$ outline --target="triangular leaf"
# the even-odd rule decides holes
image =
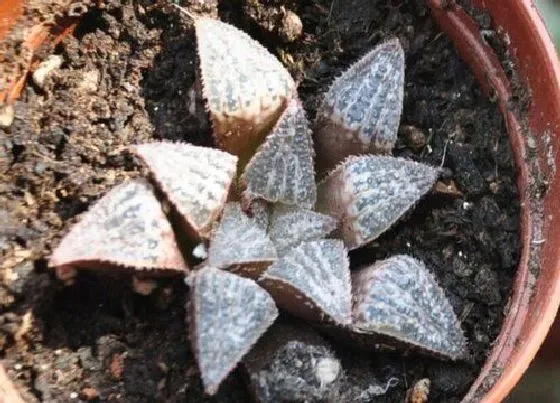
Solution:
[[[281,114],[287,103],[296,93],[296,85],[289,73],[275,56],[271,54],[260,44],[249,36],[232,25],[213,19],[201,17],[195,19],[195,26],[203,90],[213,125],[214,135],[220,147],[236,155],[241,155],[252,149],[256,148]]]
[[[347,252],[340,240],[321,240],[302,243],[272,265],[261,277],[259,281],[262,286],[268,290],[279,306],[293,314],[309,320],[318,321],[326,319],[338,324],[349,324],[351,320],[351,292],[349,262]]]
[[[430,190],[438,175],[439,170],[427,165],[399,158],[367,155],[358,157],[350,157],[325,178],[318,186],[318,195],[317,210],[337,218],[341,221],[339,235],[344,241],[347,247],[352,250],[366,244],[380,235],[394,223],[426,193]]]
[[[316,190],[313,160],[314,154],[312,141],[305,112],[299,100],[292,100],[274,128],[248,164],[241,178],[242,185],[245,189],[244,198],[249,201],[257,198],[261,198],[271,202],[278,202],[310,209],[314,206],[316,199]]]
[[[258,226],[256,222],[245,214],[238,203],[228,203],[224,209],[223,216],[212,237],[208,253],[210,266],[218,268],[226,268],[233,271],[239,271],[243,274],[253,277],[259,275],[272,263],[277,259],[276,251],[272,242],[265,232]]]
[[[230,186],[236,173],[237,157],[222,151],[210,148],[178,143],[156,142],[134,146],[131,150],[142,159],[153,176],[157,184],[180,215],[188,233],[197,237],[208,238],[214,221],[218,218],[226,202]]]
[[[116,186],[90,208],[63,239],[52,255],[49,266],[59,268],[69,267],[78,268],[100,268],[138,270],[153,270],[155,274],[179,274],[187,271],[187,266],[177,245],[174,233],[163,211],[150,186],[144,180],[132,180]]]
[[[192,293],[190,306],[191,314],[190,322],[191,326],[190,336],[194,352],[198,362],[205,390],[210,395],[215,394],[220,384],[275,320],[278,315],[278,311],[271,297],[252,280],[243,278],[236,275],[212,268],[205,268],[192,275],[191,279]]]
[[[315,138],[320,169],[325,170],[334,166],[348,156],[366,153],[389,153],[395,143],[403,104],[405,63],[403,50],[398,39],[392,39],[380,44],[364,56],[335,81],[325,96],[322,104],[317,112]]]
[[[319,213],[309,210],[305,210],[278,204],[274,208],[270,224],[269,235],[276,248],[279,256],[282,256],[303,242],[321,239],[325,237],[333,231],[337,226],[337,220],[330,216]]]
[[[467,345],[460,324],[450,303],[432,275],[422,262],[407,256],[399,255],[376,263],[371,266],[352,273],[353,304],[353,328],[355,332],[385,335],[400,343],[441,356],[453,359],[464,358],[467,354]]]

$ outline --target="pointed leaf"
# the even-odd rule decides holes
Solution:
[[[245,33],[230,24],[208,18],[195,18],[195,26],[204,98],[206,98],[216,140],[221,148],[236,155],[241,155],[256,148],[281,114],[287,103],[296,93],[296,85],[289,73],[279,61],[260,44]]]
[[[191,330],[190,334],[193,350],[198,362],[205,390],[210,395],[215,394],[220,384],[257,341],[266,330],[276,319],[278,311],[271,297],[252,280],[243,278],[236,275],[212,268],[204,268],[194,274],[191,278],[192,292],[190,308],[191,312]]]
[[[432,275],[422,262],[407,256],[399,255],[376,263],[371,266],[352,273],[353,304],[353,327],[356,332],[385,335],[397,341],[437,355],[454,359],[464,358],[467,354],[467,344],[459,322],[450,303]]]
[[[63,239],[52,255],[49,266],[59,268],[97,268],[140,270],[153,270],[154,274],[182,274],[188,268],[178,248],[174,233],[163,211],[150,186],[144,180],[133,180],[115,187],[91,207]]]
[[[349,262],[347,252],[340,240],[320,240],[303,243],[273,264],[260,278],[260,283],[273,297],[279,306],[293,314],[309,320],[318,321],[325,319],[338,324],[348,324],[351,320],[351,292]]]
[[[375,156],[368,155],[357,157],[350,157],[323,180],[318,186],[318,196],[317,211],[336,217],[341,221],[339,235],[344,241],[347,247],[351,250],[362,246],[375,239],[385,231],[418,201],[423,195],[429,191],[436,180],[439,172],[437,168],[404,159],[385,156]]]
[[[196,237],[208,238],[214,221],[218,218],[226,202],[230,186],[236,173],[237,157],[216,149],[177,143],[155,142],[133,146],[132,151],[142,159],[150,171],[159,187],[182,217],[186,231]]]
[[[340,77],[334,83],[325,96],[322,104],[317,113],[315,139],[317,146],[318,160],[323,171],[329,169],[350,155],[381,152],[388,154],[395,144],[403,103],[405,62],[403,49],[397,39],[391,39],[377,46],[353,65]]]
[[[272,263],[277,259],[277,255],[273,243],[265,232],[241,210],[239,203],[227,203],[222,218],[211,240],[208,253],[210,266],[218,268],[226,268],[233,271],[239,271],[243,274],[253,277],[259,275]]]
[[[330,216],[308,210],[299,209],[279,204],[275,205],[270,224],[269,235],[276,248],[279,256],[282,256],[303,242],[322,239],[334,231],[337,226],[337,220]]]
[[[310,209],[315,205],[316,197],[316,190],[313,160],[314,154],[312,141],[305,112],[299,100],[293,100],[280,118],[277,124],[248,164],[241,178],[242,186],[246,188],[243,198],[250,200],[261,198],[271,202],[278,202]]]

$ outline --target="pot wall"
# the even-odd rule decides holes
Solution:
[[[555,170],[560,163],[558,131],[560,127],[560,67],[554,46],[533,2],[529,0],[472,0],[473,5],[488,11],[493,18],[496,30],[509,42],[509,51],[516,64],[521,81],[527,87],[531,101],[528,113],[519,110],[512,93],[510,83],[499,61],[491,48],[484,40],[474,22],[459,6],[439,0],[427,0],[442,29],[453,39],[461,55],[472,67],[484,88],[496,97],[504,116],[519,168],[518,184],[522,205],[521,223],[522,251],[517,275],[507,315],[500,334],[484,367],[464,401],[500,402],[505,398],[523,375],[544,340],[556,314],[560,300],[560,217],[560,182]]]

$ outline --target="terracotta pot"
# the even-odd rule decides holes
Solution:
[[[518,184],[521,200],[521,256],[512,296],[501,332],[478,378],[463,401],[498,402],[505,398],[524,373],[540,347],[554,319],[560,300],[560,216],[560,176],[555,175],[556,166],[560,165],[560,138],[557,134],[560,127],[560,66],[553,44],[533,2],[529,0],[470,0],[474,5],[489,12],[498,30],[509,39],[509,48],[521,80],[532,96],[528,112],[522,112],[516,107],[509,80],[492,48],[485,42],[475,21],[452,0],[426,0],[442,29],[454,42],[461,55],[471,66],[482,86],[498,102],[505,119],[519,168]],[[44,41],[56,42],[73,27],[69,25],[61,28],[38,26],[31,30],[25,45],[34,50]],[[0,2],[0,40],[16,22],[22,11],[22,0]],[[23,87],[27,71],[23,71],[10,78],[8,90],[0,94],[0,102],[13,102]],[[0,366],[0,403],[21,401]],[[539,184],[543,184],[542,177],[548,178],[548,190],[541,198],[538,194]],[[29,69],[33,68],[33,61],[29,60]]]
[[[518,185],[522,205],[521,220],[522,251],[514,287],[507,314],[499,336],[478,378],[463,401],[499,402],[504,399],[525,372],[545,338],[556,315],[560,298],[560,217],[557,213],[560,206],[560,182],[555,170],[560,161],[558,150],[560,143],[557,133],[560,126],[560,67],[553,43],[532,1],[474,0],[473,4],[488,11],[498,29],[508,37],[510,51],[514,57],[520,78],[531,94],[531,103],[526,116],[519,116],[512,98],[510,83],[494,52],[484,41],[474,21],[459,7],[440,0],[428,0],[434,15],[444,32],[451,37],[462,56],[470,64],[484,89],[497,98],[507,126],[519,169]],[[542,199],[534,196],[542,177],[547,178],[548,190]]]

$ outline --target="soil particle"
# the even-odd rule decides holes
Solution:
[[[103,401],[203,401],[200,379],[190,349],[184,324],[186,291],[180,280],[163,284],[170,292],[144,297],[133,295],[127,286],[130,279],[82,274],[72,287],[62,287],[46,269],[46,259],[73,222],[111,187],[138,174],[138,167],[122,149],[129,144],[161,139],[211,145],[208,123],[200,117],[191,89],[195,79],[196,57],[191,23],[174,8],[153,7],[142,1],[124,4],[111,0],[101,10],[90,4],[75,32],[54,49],[64,63],[46,76],[41,88],[30,83],[15,106],[12,126],[0,128],[0,264],[3,278],[0,288],[0,347],[9,373],[28,401],[66,401],[91,387]],[[472,351],[472,362],[446,363],[421,356],[381,353],[368,356],[334,346],[347,374],[354,374],[342,389],[359,388],[360,395],[384,402],[403,402],[410,380],[431,380],[430,402],[458,402],[476,376],[500,329],[519,254],[519,209],[516,185],[516,170],[504,123],[496,105],[485,98],[469,69],[459,58],[449,40],[439,31],[422,0],[293,1],[235,1],[230,2],[194,1],[184,6],[191,12],[217,15],[252,34],[281,59],[299,83],[299,93],[311,119],[330,82],[358,58],[388,36],[398,36],[406,53],[406,88],[402,123],[425,135],[423,141],[401,134],[393,154],[444,168],[441,180],[455,183],[459,191],[451,197],[435,192],[421,201],[412,213],[369,247],[351,255],[354,267],[399,253],[408,253],[424,261],[443,287],[462,323]],[[246,401],[250,398],[242,377],[236,372],[228,378],[213,401]],[[302,23],[302,35],[288,44],[286,14],[295,13]],[[61,10],[35,6],[27,11],[28,21],[40,14],[52,21]],[[25,313],[32,312],[30,329],[17,341]],[[22,39],[13,37],[1,45],[14,54]],[[115,357],[124,358],[115,377]],[[21,55],[13,58],[15,65],[23,60]]]
[[[91,401],[98,398],[99,396],[99,392],[97,389],[90,387],[86,387],[81,390],[79,395],[80,399],[87,401]]]

